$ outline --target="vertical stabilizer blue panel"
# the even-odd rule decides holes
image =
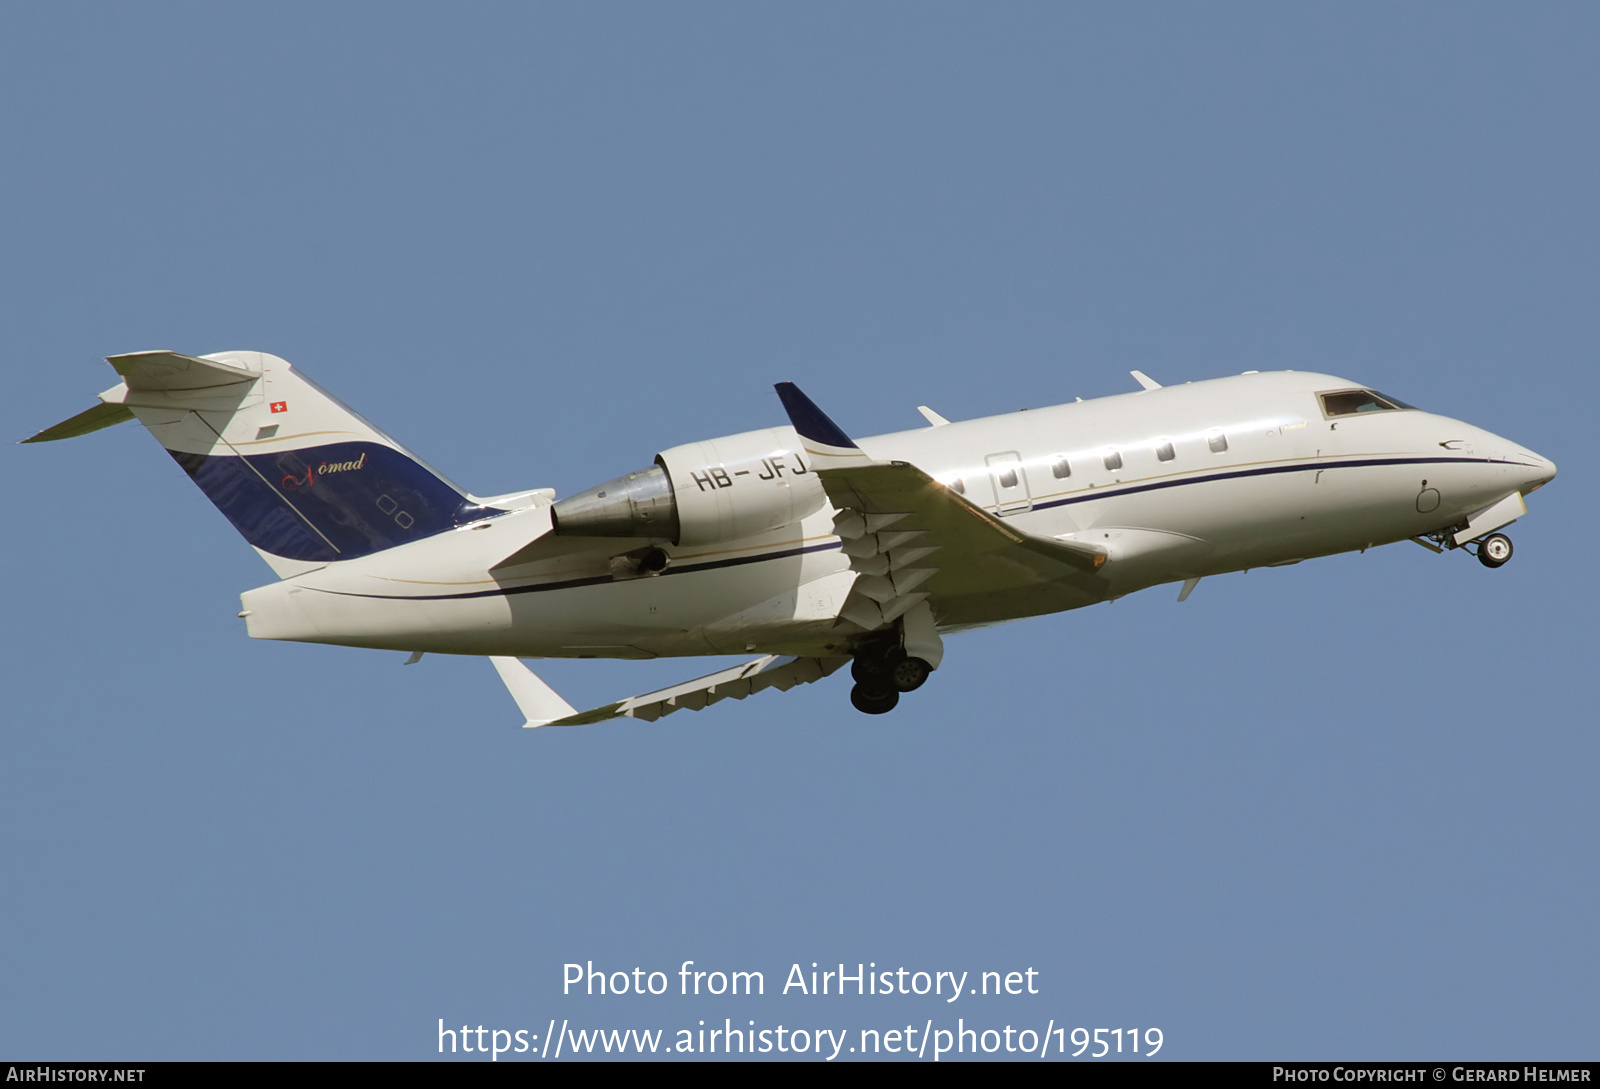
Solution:
[[[380,443],[357,441],[251,455],[207,455],[170,451],[175,459],[250,544],[272,555],[299,561],[324,562],[361,557],[432,535],[501,511],[470,503],[465,496],[406,454]]]

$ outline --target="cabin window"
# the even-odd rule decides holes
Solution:
[[[966,490],[963,479],[958,477],[951,482],[950,486],[952,490],[961,495],[965,494]]]
[[[1325,416],[1333,417],[1402,409],[1411,409],[1415,407],[1369,389],[1358,389],[1319,394]]]
[[[1114,450],[1110,450],[1105,453],[1104,458],[1104,466],[1109,471],[1116,471],[1122,469],[1123,461],[1120,451]]]
[[[1175,449],[1173,443],[1169,440],[1158,443],[1155,449],[1158,460],[1164,462],[1172,461],[1175,457]]]
[[[1064,479],[1070,477],[1071,473],[1071,468],[1068,458],[1064,455],[1058,455],[1052,460],[1051,469],[1053,476],[1057,479]]]
[[[1012,488],[1016,486],[1018,482],[1018,478],[1015,471],[1009,468],[1001,470],[998,474],[998,478],[1000,485],[1004,488]]]
[[[1216,453],[1225,453],[1228,449],[1228,443],[1226,434],[1220,431],[1214,431],[1208,434],[1208,445],[1211,452]]]

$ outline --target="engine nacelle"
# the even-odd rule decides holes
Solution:
[[[735,540],[794,524],[823,506],[826,498],[819,480],[806,463],[793,428],[773,428],[683,445],[658,453],[654,465],[557,502],[552,509],[555,532],[560,535],[667,539],[678,545],[697,545]]]
[[[792,427],[760,430],[672,448],[659,454],[656,460],[670,478],[677,504],[680,533],[677,543],[689,545],[735,540],[794,524],[822,507],[827,499],[820,482],[806,463],[798,438]]]

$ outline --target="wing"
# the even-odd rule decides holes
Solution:
[[[858,577],[840,615],[867,631],[879,629],[931,598],[940,603],[1000,595],[1011,597],[1073,588],[1077,595],[1100,596],[1098,573],[1107,560],[1107,551],[1095,545],[1036,536],[1020,530],[980,508],[910,463],[873,461],[793,383],[780,383],[776,388],[837,513],[833,526]]]
[[[652,721],[681,709],[698,710],[725,699],[741,699],[768,688],[787,689],[825,677],[850,660],[844,657],[816,658],[771,655],[658,691],[625,699],[578,713],[516,658],[495,657],[491,660],[527,719],[526,727],[585,725],[623,717]]]

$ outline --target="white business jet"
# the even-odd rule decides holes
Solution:
[[[650,466],[559,501],[548,488],[484,498],[467,493],[276,356],[232,351],[197,358],[159,350],[110,357],[121,379],[94,407],[25,441],[66,439],[137,417],[281,579],[241,595],[249,636],[395,650],[489,656],[531,726],[587,724],[621,716],[645,719],[816,680],[850,664],[853,705],[870,715],[888,711],[940,666],[949,632],[1104,602],[1158,584],[1181,583],[1181,602],[1203,577],[1412,539],[1433,551],[1465,551],[1493,569],[1512,557],[1503,528],[1526,512],[1524,497],[1556,476],[1553,463],[1507,439],[1333,376],[1292,372],[1254,373],[1166,388],[1135,370],[1140,392],[956,423],[923,406],[929,427],[854,441],[792,383],[776,387],[791,424],[665,449]],[[762,657],[681,685],[578,712],[519,661],[521,657],[641,658],[752,653]]]

